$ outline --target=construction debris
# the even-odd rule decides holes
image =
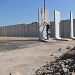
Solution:
[[[71,49],[69,51],[68,52],[61,56],[57,59],[53,61],[48,63],[39,69],[37,69],[36,74],[37,75],[75,75],[75,45],[74,48],[70,48],[72,49],[69,48],[71,47],[66,47],[69,49]]]

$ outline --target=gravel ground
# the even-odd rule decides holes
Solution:
[[[39,68],[45,64],[47,63],[45,62],[49,62],[55,59],[55,57],[59,57],[60,56],[64,53],[68,51],[66,48],[68,46],[73,47],[71,46],[75,46],[75,42],[74,40],[68,41],[58,41],[47,43],[36,41],[29,41],[19,40],[21,41],[17,40],[19,41],[13,40],[15,41],[11,40],[13,41],[8,40],[7,42],[7,38],[5,41],[3,38],[2,39],[0,42],[0,52],[1,50],[0,55],[0,75],[10,75],[11,72],[11,75],[35,75],[35,71]],[[57,50],[61,47],[62,50],[60,51]],[[50,55],[53,53],[53,56]],[[22,74],[18,74],[18,72],[20,73]],[[29,40],[28,38],[27,40]],[[4,41],[2,41],[3,39]],[[14,74],[15,73],[17,74]]]
[[[4,40],[5,41],[0,41],[0,52],[5,51],[15,50],[18,49],[27,48],[31,46],[34,46],[34,44],[37,44],[41,42],[37,41],[14,41],[16,40],[12,41],[8,41]]]

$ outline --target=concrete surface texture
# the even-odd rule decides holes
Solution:
[[[33,24],[24,24],[24,25],[21,24],[21,25],[10,25],[10,26],[4,26],[4,27],[0,27],[0,37],[4,36],[4,37],[8,37],[9,36],[9,37],[28,37],[31,36],[31,37],[38,37],[39,36],[39,26],[38,23],[33,23]],[[73,27],[72,27],[73,29],[72,32],[73,32],[73,35],[72,36],[75,37],[75,19],[72,20],[72,21],[71,21],[71,19],[68,20],[62,20],[60,21],[60,36],[61,36],[61,38],[71,38],[71,22],[73,22]],[[55,25],[54,25],[54,21],[53,22],[50,22],[50,31],[51,31],[51,36],[50,36],[51,38],[55,38]],[[32,26],[29,25],[32,25]],[[30,27],[32,27],[30,28]],[[30,26],[30,27],[29,26]]]
[[[60,12],[56,10],[54,10],[54,19],[55,31],[55,38],[58,39],[60,38]]]
[[[27,48],[12,50],[10,48],[10,51],[1,51],[0,54],[0,75],[9,75],[11,72],[11,75],[15,74],[28,75],[35,75],[35,71],[39,68],[45,64],[47,63],[45,62],[49,62],[55,59],[55,57],[58,57],[64,53],[68,51],[67,46],[71,46],[70,47],[74,46],[75,42],[74,40],[70,41],[57,41],[48,43],[40,42],[39,43],[37,42],[33,44],[31,44],[33,45],[29,47],[29,45]],[[8,44],[11,44],[12,40],[10,43],[7,43],[9,42],[8,40],[6,44],[5,42],[6,46],[8,45],[9,46]],[[58,50],[61,46],[61,51],[58,51]],[[16,41],[14,41],[14,43],[15,46]],[[53,56],[50,55],[53,53]],[[1,43],[2,45],[2,42]]]
[[[33,23],[29,24],[23,24],[13,25],[0,27],[0,36],[9,37],[38,37],[39,33],[39,28],[38,23]]]
[[[48,9],[44,8],[46,9],[40,8],[39,7],[38,14],[39,18],[38,16],[39,28],[39,39],[41,40],[45,40],[43,39],[47,38],[46,30],[46,26],[44,22],[49,23],[49,13]]]

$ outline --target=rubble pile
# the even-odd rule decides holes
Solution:
[[[41,67],[39,68],[41,69],[37,69],[36,74],[37,75],[75,75],[75,46],[74,48],[70,48],[70,50],[66,53],[61,56],[55,60],[51,62],[50,62],[45,65]]]

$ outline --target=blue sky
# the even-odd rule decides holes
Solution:
[[[0,0],[0,26],[9,25],[19,24],[23,23],[28,24],[26,23],[38,22],[38,8],[42,8],[43,6],[43,0]],[[55,9],[61,12],[61,19],[69,19],[69,14],[71,10],[75,16],[75,7],[74,9],[75,5],[75,0],[46,0],[46,8],[50,9],[49,10],[50,16],[49,15],[50,21],[53,21],[54,19],[54,14],[53,16],[54,12]]]

